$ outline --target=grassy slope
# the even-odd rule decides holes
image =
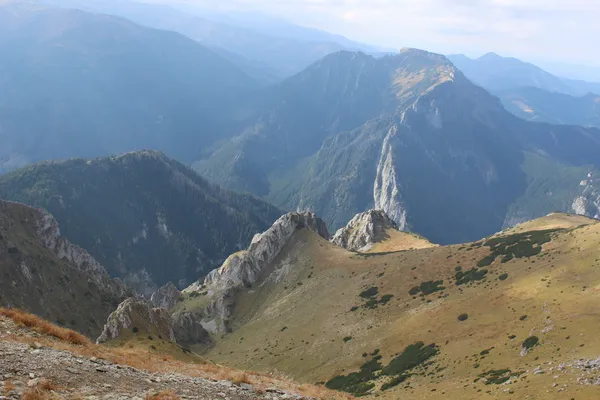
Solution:
[[[366,253],[380,253],[428,248],[437,246],[425,238],[419,235],[407,232],[398,231],[394,229],[388,229],[385,233],[385,237],[381,238],[376,238],[377,241]]]
[[[363,354],[379,349],[384,367],[398,353],[414,342],[434,343],[441,348],[434,365],[426,374],[419,373],[397,387],[381,393],[383,398],[504,398],[534,399],[543,393],[545,398],[590,398],[597,389],[575,383],[581,372],[568,366],[564,371],[549,371],[560,362],[569,363],[580,358],[596,358],[600,347],[600,338],[596,333],[600,323],[597,306],[600,296],[600,249],[600,224],[588,219],[583,227],[581,219],[562,216],[561,227],[570,228],[555,235],[539,256],[517,259],[501,264],[499,258],[490,266],[486,279],[475,284],[456,286],[454,276],[459,265],[468,271],[490,252],[487,246],[452,246],[374,255],[357,255],[335,247],[305,230],[299,233],[273,265],[284,265],[288,272],[277,284],[272,280],[239,294],[236,300],[236,328],[234,332],[217,339],[217,345],[205,356],[217,362],[266,371],[277,370],[309,382],[327,381],[333,376],[357,371],[365,361]],[[526,372],[513,383],[506,385],[484,385],[483,380],[473,382],[481,372],[505,368]],[[379,287],[378,299],[386,293],[394,296],[389,302],[374,309],[362,308],[365,301],[358,294],[372,286]],[[443,279],[445,290],[422,297],[409,295],[409,289],[422,282]],[[541,343],[525,356],[520,355],[523,340],[534,335],[539,337]],[[534,222],[535,229],[556,226],[556,215]],[[465,312],[469,319],[460,323],[457,317]],[[534,374],[533,369],[542,366],[543,374]],[[506,281],[498,278],[504,273],[508,274]],[[481,356],[483,350],[489,350],[489,354]],[[566,384],[565,392],[559,391]]]

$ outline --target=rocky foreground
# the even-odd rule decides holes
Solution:
[[[0,317],[0,399],[117,399],[228,399],[232,400],[253,399],[311,399],[274,388],[262,388],[248,383],[189,376],[177,373],[155,373],[95,357],[90,357],[51,346],[45,336],[18,326],[11,320]]]

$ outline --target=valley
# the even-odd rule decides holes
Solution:
[[[437,399],[576,400],[598,399],[600,385],[600,83],[582,80],[598,74],[595,41],[600,8],[504,2],[483,6],[470,2],[373,2],[305,1],[283,2],[136,0],[0,0],[0,400],[179,400],[183,399],[266,400]]]

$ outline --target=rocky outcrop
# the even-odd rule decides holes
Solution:
[[[573,200],[572,207],[572,211],[579,215],[582,215],[597,219],[600,218],[600,191],[596,188],[600,186],[600,179],[596,178],[592,172],[590,172],[585,180],[581,181],[580,185],[581,189],[580,195]]]
[[[270,264],[280,252],[293,235],[300,229],[308,229],[329,240],[329,234],[325,223],[313,213],[309,212],[303,213],[290,213],[281,217],[266,232],[256,235],[246,251],[236,253],[230,256],[219,269],[212,271],[205,279],[203,283],[198,282],[185,289],[184,292],[194,292],[206,290],[211,299],[206,311],[205,326],[212,326],[214,330],[223,331],[227,330],[227,325],[231,312],[231,305],[229,299],[237,288],[251,285],[256,282],[264,268]],[[207,325],[206,317],[210,320]]]
[[[271,263],[295,232],[300,229],[305,228],[313,231],[326,239],[330,239],[326,224],[312,212],[304,213],[288,213],[280,218],[265,232],[255,236],[247,250],[231,255],[220,268],[211,272],[204,280],[204,284],[210,292],[221,291],[246,284],[253,284],[257,279],[263,267]],[[197,283],[189,287],[186,291],[198,291],[201,285]]]
[[[374,185],[374,192],[373,190],[375,208],[385,211],[397,224],[399,229],[403,230],[407,229],[407,211],[400,190],[399,182],[396,176],[394,157],[394,151],[392,143],[398,128],[392,125],[383,143],[381,153],[377,168],[377,172]]]
[[[369,211],[356,215],[345,227],[338,230],[331,240],[332,243],[351,251],[366,251],[377,242],[383,240],[386,236],[386,230],[391,229],[398,230],[398,226],[383,210],[369,210]]]
[[[125,298],[130,297],[131,293],[121,281],[110,278],[102,266],[83,249],[72,244],[61,236],[56,220],[45,211],[14,202],[0,201],[0,307],[11,307],[23,309],[44,318],[93,337],[99,335],[108,316]]]
[[[155,307],[159,308],[163,308],[167,310],[171,310],[177,303],[182,297],[181,293],[171,281],[164,286],[160,288],[155,292],[151,296],[150,300]]]
[[[173,328],[173,321],[167,310],[160,308],[155,308],[151,302],[143,298],[129,298],[120,304],[116,310],[109,316],[102,333],[96,343],[104,343],[118,337],[126,331],[135,333],[140,332],[151,333],[176,343],[176,339]]]
[[[183,345],[209,345],[213,343],[208,332],[202,325],[202,316],[192,312],[179,311],[173,314],[172,317],[173,330],[178,344]]]
[[[126,286],[121,280],[110,278],[105,268],[86,251],[82,248],[73,244],[61,236],[59,226],[56,220],[51,214],[44,210],[38,210],[39,216],[35,223],[38,237],[40,244],[54,252],[61,259],[65,259],[71,264],[88,274],[92,280],[94,284],[103,289],[113,293],[116,297],[125,297],[128,293]]]

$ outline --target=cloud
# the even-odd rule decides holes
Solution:
[[[187,3],[234,10],[267,13],[300,24],[342,34],[352,39],[395,48],[410,46],[446,53],[462,52],[472,54],[494,51],[502,54],[541,59],[588,63],[600,65],[600,55],[595,51],[600,33],[600,2],[593,0],[218,0],[178,0]]]

